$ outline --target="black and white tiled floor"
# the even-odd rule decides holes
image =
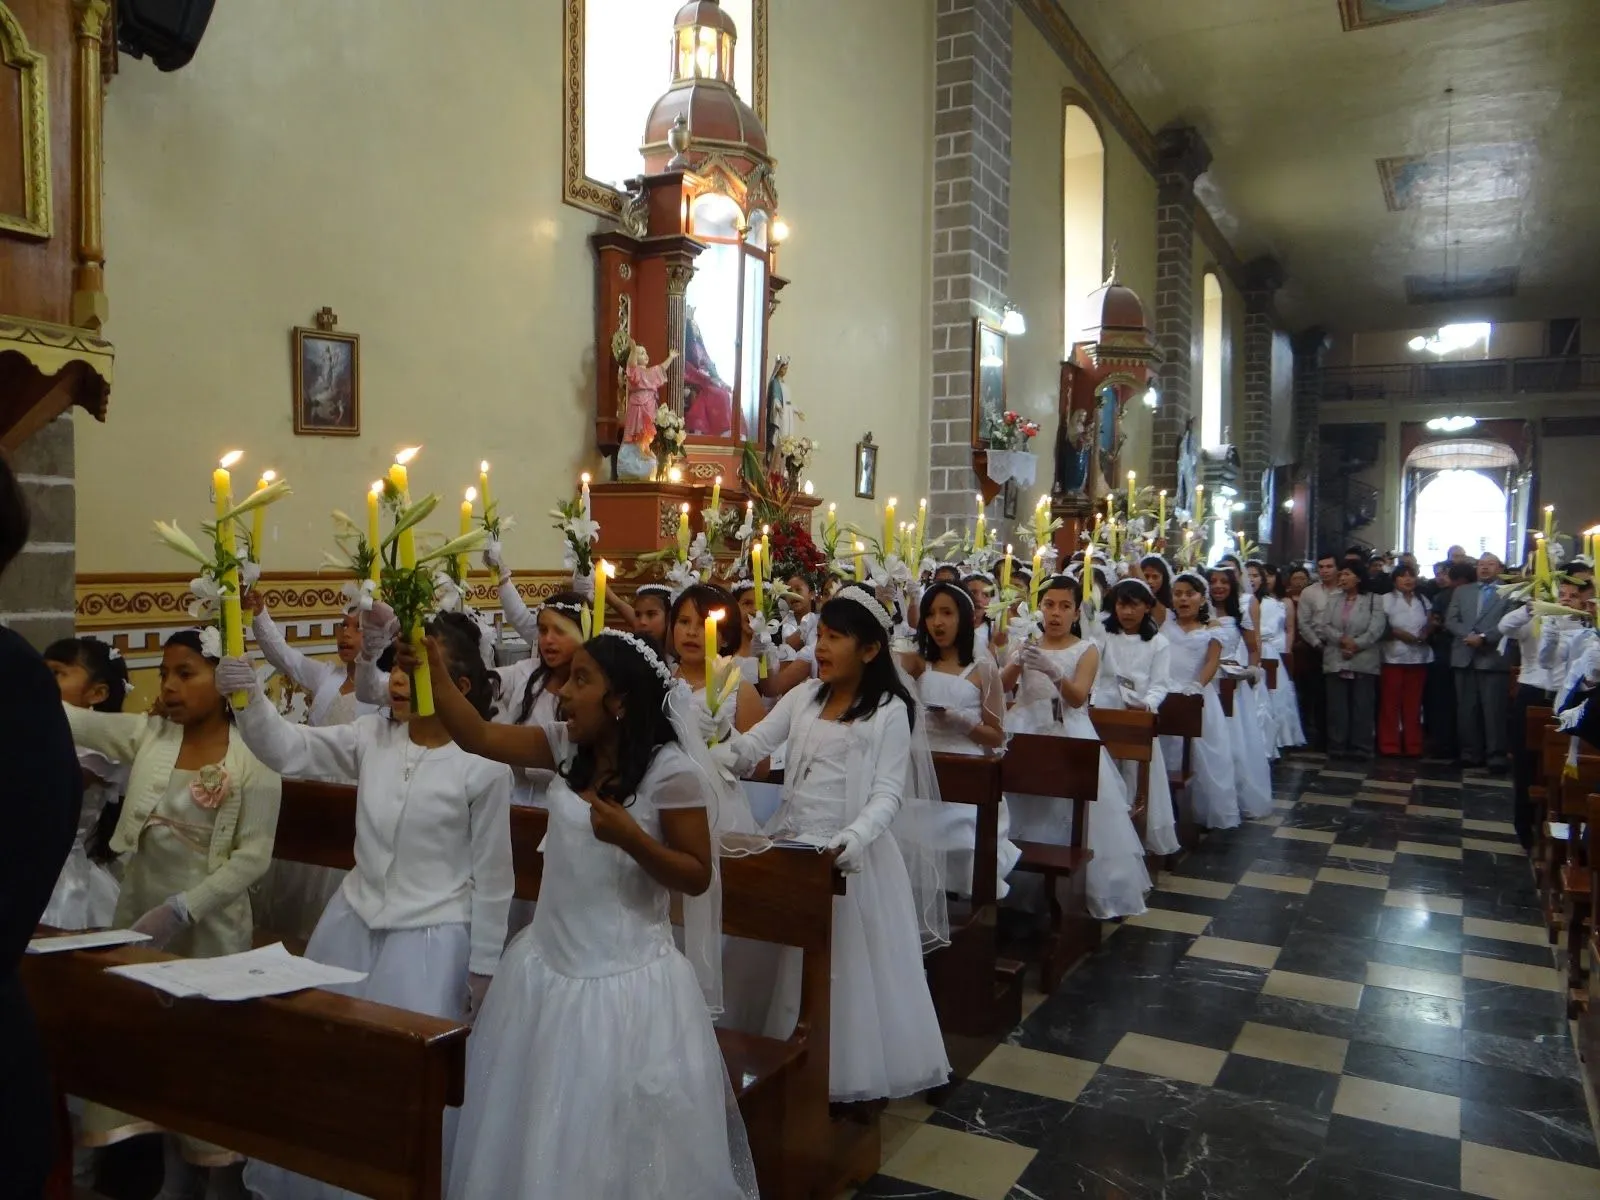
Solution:
[[[857,1192],[858,1197],[1146,1200],[1435,1200],[1466,1195],[1508,1200],[1590,1200],[1600,1196],[1600,1160],[1564,1012],[1562,982],[1543,931],[1529,868],[1509,826],[1510,790],[1501,778],[1381,761],[1363,774],[1299,758],[1277,769],[1278,813],[1210,838],[1156,885],[1147,915],[1128,921],[1049,998],[1035,997],[1025,1022],[940,1109],[901,1103],[886,1114],[884,1171]]]

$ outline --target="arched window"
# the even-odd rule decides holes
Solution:
[[[1063,157],[1064,283],[1065,345],[1062,357],[1069,357],[1072,345],[1080,339],[1086,322],[1082,307],[1086,298],[1104,282],[1104,197],[1105,163],[1104,146],[1099,130],[1086,110],[1073,102],[1065,106]]]
[[[1451,545],[1462,545],[1473,557],[1490,552],[1504,560],[1506,553],[1507,499],[1505,490],[1485,474],[1477,470],[1453,469],[1442,471],[1423,486],[1417,494],[1412,550],[1425,562],[1441,559]]]
[[[639,147],[651,106],[667,89],[673,78],[673,23],[684,0],[566,0],[565,75],[564,199],[580,207],[613,215],[621,211],[621,182],[643,173]],[[721,7],[734,21],[739,34],[734,51],[733,81],[738,94],[766,121],[766,55],[769,0],[721,0]]]
[[[1205,273],[1203,288],[1200,429],[1202,449],[1223,445],[1223,428],[1225,355],[1223,294],[1220,281],[1214,271]]]

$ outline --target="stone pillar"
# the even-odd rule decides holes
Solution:
[[[1322,395],[1322,367],[1324,355],[1330,343],[1328,332],[1320,327],[1312,327],[1293,336],[1291,340],[1294,357],[1293,439],[1297,455],[1297,474],[1306,479],[1310,495],[1306,521],[1308,553],[1314,555],[1321,549],[1317,517],[1319,501],[1317,494],[1320,452],[1319,420]]]
[[[1186,125],[1164,127],[1157,135],[1157,277],[1154,311],[1156,342],[1163,358],[1159,369],[1161,404],[1152,425],[1152,473],[1154,486],[1175,490],[1177,481],[1177,453],[1190,417],[1198,413],[1191,391],[1194,337],[1194,183],[1210,165],[1211,151],[1197,130]]]
[[[75,515],[74,430],[71,415],[62,415],[23,443],[11,460],[31,513],[30,537],[24,549],[0,577],[0,624],[10,627],[40,649],[52,641],[74,634],[75,570]]]
[[[974,316],[999,321],[1006,298],[1009,266],[1009,200],[1011,145],[1012,0],[939,0],[936,18],[934,212],[932,294],[932,386],[929,497],[931,533],[943,532],[957,520],[974,516],[977,485],[971,465],[972,323]]]
[[[1245,384],[1241,405],[1238,411],[1237,439],[1243,476],[1241,492],[1249,512],[1258,513],[1263,500],[1262,475],[1271,464],[1272,408],[1273,296],[1283,285],[1283,267],[1269,255],[1252,261],[1247,268],[1243,341]]]

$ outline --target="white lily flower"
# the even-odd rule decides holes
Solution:
[[[434,601],[440,612],[461,612],[463,598],[460,589],[446,572],[441,571],[434,574]]]
[[[570,519],[566,524],[568,536],[576,540],[579,544],[592,543],[598,539],[600,532],[600,527],[599,523],[591,519],[580,517]]]
[[[220,585],[207,574],[192,578],[189,584],[190,593],[194,598],[186,608],[192,618],[202,621],[212,619],[220,610],[223,594]]]
[[[516,519],[512,516],[506,516],[499,519],[499,527],[502,533],[508,532],[512,530],[516,527]]]
[[[340,589],[347,608],[353,607],[362,611],[371,611],[374,603],[375,584],[369,579],[364,579],[358,584],[354,581],[346,581]]]
[[[681,591],[700,582],[701,575],[687,564],[681,564],[675,563],[667,572],[665,578],[667,583],[672,586],[675,591]]]
[[[242,591],[248,591],[253,589],[261,574],[261,567],[259,563],[254,561],[245,561],[240,568]]]
[[[202,654],[206,657],[220,660],[223,656],[222,640],[220,631],[213,625],[206,625],[199,632]]]

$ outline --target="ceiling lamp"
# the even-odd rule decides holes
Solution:
[[[1011,337],[1023,336],[1026,332],[1027,327],[1025,318],[1021,310],[1008,301],[1003,308],[1001,326],[1002,332]]]
[[[1470,348],[1480,343],[1487,347],[1491,332],[1491,324],[1484,322],[1454,324],[1442,326],[1433,337],[1416,336],[1409,340],[1408,347],[1414,352],[1428,351],[1439,356]]]
[[[1454,433],[1473,428],[1477,423],[1477,418],[1469,416],[1451,416],[1433,418],[1426,422],[1426,428],[1433,432],[1448,433]]]

